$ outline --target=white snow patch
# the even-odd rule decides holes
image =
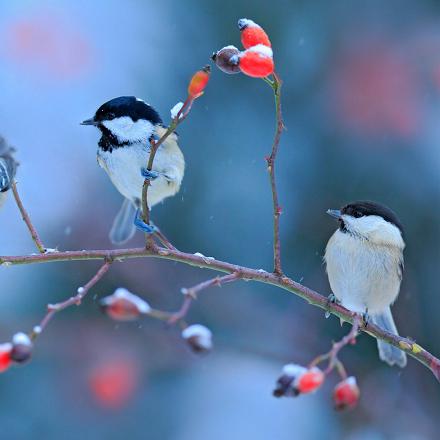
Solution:
[[[174,105],[170,111],[172,120],[173,119],[176,118],[179,112],[182,108],[184,104],[183,102],[178,102],[178,103]],[[180,116],[181,119],[182,115],[182,113]]]
[[[26,334],[22,332],[18,332],[13,336],[12,341],[13,345],[20,345],[31,346],[32,344],[30,337]]]
[[[231,49],[229,50],[235,50],[239,51],[238,48],[233,45],[230,45],[226,46],[220,49],[218,52],[225,50]]]
[[[78,287],[77,292],[79,295],[83,294],[85,290],[84,287]]]
[[[297,364],[289,363],[291,364],[288,364],[284,365],[282,371],[283,375],[286,375],[290,377],[296,377],[301,374],[308,370],[304,367]]]
[[[112,296],[105,298],[102,300],[104,304],[109,303],[115,298],[118,299],[124,299],[131,302],[136,306],[140,313],[148,314],[150,312],[151,308],[147,302],[136,295],[130,292],[124,288],[117,288]]]
[[[252,20],[251,19],[243,18],[238,21],[238,24],[240,30],[241,30],[247,27],[256,27],[260,28],[262,26],[260,26]]]
[[[253,46],[245,51],[246,52],[254,52],[258,53],[261,57],[268,57],[272,58],[273,56],[273,52],[271,48],[262,44],[258,44],[258,45]]]
[[[41,326],[37,325],[38,326],[34,326],[33,331],[35,334],[39,334],[43,331],[42,330]]]
[[[199,324],[193,324],[186,328],[182,332],[182,336],[184,339],[197,338],[197,343],[204,348],[208,350],[212,348],[212,333],[206,326]]]
[[[199,252],[197,252],[192,255],[202,258],[206,264],[210,264],[212,260],[216,259],[213,257],[207,257],[201,253]]]

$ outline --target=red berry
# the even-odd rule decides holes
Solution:
[[[238,26],[241,32],[241,40],[243,45],[245,49],[261,44],[271,48],[271,43],[268,36],[264,30],[257,24],[251,20],[247,19],[240,19],[238,22]]]
[[[274,64],[272,56],[272,50],[266,46],[260,44],[256,46],[252,47],[244,52],[240,56],[240,61],[239,66],[242,72],[249,76],[258,78],[262,78],[266,77],[274,72]]]
[[[11,356],[12,344],[8,343],[2,343],[4,344],[0,344],[0,373],[6,371],[10,366],[12,362]]]
[[[308,393],[316,391],[320,387],[324,381],[325,377],[324,373],[317,367],[313,367],[297,377],[295,381],[294,386],[299,393]]]
[[[137,319],[142,314],[148,314],[151,309],[147,302],[123,288],[117,288],[113,295],[103,298],[100,302],[102,309],[113,319],[121,321],[127,321]]]
[[[354,407],[357,403],[359,399],[360,391],[357,385],[355,377],[351,376],[337,384],[334,390],[333,395],[333,399],[337,410],[341,410]]]
[[[201,70],[197,71],[193,76],[189,84],[188,89],[188,95],[193,99],[195,99],[202,95],[205,88],[209,80],[210,76],[210,66],[206,66]]]

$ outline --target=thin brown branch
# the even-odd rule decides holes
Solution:
[[[45,253],[46,249],[41,240],[35,228],[32,223],[29,215],[22,202],[17,189],[16,181],[13,181],[11,187],[15,201],[20,211],[23,220],[26,224],[33,240],[37,248],[40,253]]]
[[[34,339],[42,332],[53,317],[56,313],[61,311],[73,305],[79,306],[84,298],[92,287],[98,283],[108,271],[110,267],[112,260],[107,260],[100,268],[92,278],[83,286],[78,288],[77,294],[69,298],[64,301],[54,304],[49,304],[47,307],[47,312],[40,323],[40,324],[33,328],[33,332],[31,336]]]
[[[156,142],[153,138],[150,143],[150,152],[146,170],[151,171],[152,169],[155,156],[159,148],[172,133],[176,130],[177,126],[185,120],[188,115],[194,100],[188,97],[180,110],[172,121],[165,133]],[[150,224],[150,210],[148,204],[148,188],[150,187],[151,183],[149,179],[145,179],[143,184],[142,193],[142,219],[146,224]],[[165,246],[170,248],[170,244],[168,240],[163,241],[162,238],[164,238],[163,234],[158,233],[156,234]],[[152,247],[152,238],[149,233],[147,236],[147,247]]]
[[[7,256],[0,256],[0,265],[5,266],[66,261],[102,260],[107,261],[122,261],[127,259],[151,257],[170,260],[201,268],[204,268],[226,273],[239,273],[241,279],[254,281],[272,285],[295,294],[311,304],[329,312],[340,319],[347,322],[352,323],[355,316],[359,316],[338,304],[329,302],[326,297],[299,283],[286,276],[282,276],[259,269],[259,270],[237,265],[196,254],[185,253],[177,250],[156,247],[152,249],[139,248],[125,249],[69,251],[37,255]],[[431,370],[440,382],[440,360],[411,339],[392,334],[371,323],[366,326],[362,323],[359,329],[373,337],[387,342],[395,347],[399,348]]]
[[[282,274],[281,258],[281,248],[280,239],[279,220],[281,213],[281,208],[279,204],[276,183],[276,160],[282,132],[284,129],[284,125],[281,106],[281,90],[282,82],[277,73],[273,73],[273,81],[267,81],[271,86],[273,90],[275,100],[276,120],[276,129],[270,156],[267,159],[267,167],[269,174],[272,194],[273,210],[273,244],[274,266],[274,273],[280,275]]]
[[[323,374],[328,374],[336,367],[344,380],[346,377],[346,373],[344,368],[342,364],[338,359],[338,355],[342,348],[349,344],[353,343],[357,337],[362,319],[361,315],[353,314],[352,326],[349,333],[343,337],[340,341],[333,343],[332,349],[329,352],[324,354],[317,357],[311,362],[310,367],[312,367],[328,359],[328,365]]]
[[[202,291],[210,287],[215,286],[219,287],[227,283],[232,282],[236,280],[240,277],[239,273],[235,272],[221,277],[218,276],[200,283],[190,288],[183,288],[182,291],[184,298],[181,308],[177,312],[173,313],[169,319],[168,318],[168,323],[172,325],[179,321],[183,320],[186,316],[190,308],[193,301],[197,298],[197,294]]]

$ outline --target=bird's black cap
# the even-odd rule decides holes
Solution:
[[[143,101],[133,96],[124,96],[115,98],[103,104],[97,111],[94,117],[90,120],[84,121],[86,126],[88,121],[93,121],[94,125],[102,121],[109,120],[120,117],[129,116],[134,121],[141,119],[149,120],[153,125],[162,124],[162,120],[154,108]]]
[[[341,214],[349,215],[355,217],[359,217],[373,215],[379,216],[396,226],[400,231],[403,236],[403,227],[399,219],[394,211],[382,204],[372,201],[355,201],[344,206],[341,210]]]

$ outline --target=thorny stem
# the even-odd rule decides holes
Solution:
[[[56,313],[69,307],[73,305],[80,305],[84,297],[86,296],[90,289],[100,281],[109,269],[112,262],[111,260],[107,260],[100,268],[92,278],[83,286],[78,289],[76,295],[71,297],[64,301],[54,304],[49,304],[47,307],[47,312],[38,326],[34,327],[34,328],[31,334],[31,338],[34,339],[43,331],[49,322]]]
[[[11,186],[14,198],[22,216],[22,218],[26,224],[28,228],[32,238],[37,248],[40,253],[45,253],[46,249],[41,240],[35,228],[32,223],[28,213],[24,207],[18,192],[17,188],[16,181],[13,181]]]
[[[272,193],[273,209],[273,244],[274,266],[274,273],[282,276],[281,257],[280,232],[279,229],[279,220],[281,213],[281,208],[279,204],[276,183],[275,166],[277,154],[282,132],[284,128],[281,105],[281,91],[282,81],[276,72],[273,73],[273,80],[265,78],[265,81],[272,87],[275,101],[276,117],[276,129],[270,156],[266,158],[267,163],[267,167],[269,174]]]
[[[352,323],[355,316],[359,316],[338,304],[329,302],[326,297],[284,275],[282,276],[262,270],[258,270],[198,255],[160,247],[155,247],[151,249],[140,248],[101,250],[67,251],[37,255],[5,256],[0,256],[0,265],[5,266],[66,261],[102,260],[107,261],[122,261],[135,258],[159,258],[183,263],[192,266],[227,273],[239,273],[241,279],[254,281],[275,286],[299,296],[310,304],[320,308],[347,322]],[[363,322],[358,326],[360,330],[379,340],[382,340],[402,350],[431,370],[435,376],[440,382],[440,360],[411,339],[392,334],[371,323],[366,326]]]

